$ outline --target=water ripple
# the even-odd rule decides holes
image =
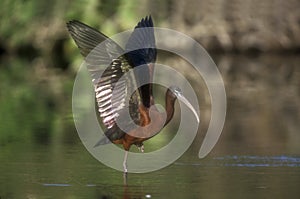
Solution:
[[[236,155],[232,155],[230,156],[226,156],[216,157],[210,160],[197,162],[189,163],[176,162],[175,165],[184,166],[182,165],[199,166],[214,166],[235,167],[300,167],[300,157],[281,155],[283,156],[258,156],[244,155],[240,156]]]

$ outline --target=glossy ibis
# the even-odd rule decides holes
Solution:
[[[155,106],[152,91],[152,79],[157,52],[155,42],[153,23],[151,16],[142,19],[136,26],[129,38],[124,51],[120,46],[100,32],[78,21],[74,20],[67,23],[67,27],[72,37],[79,48],[87,63],[88,69],[91,74],[95,90],[96,99],[98,106],[98,110],[103,123],[106,127],[105,135],[95,146],[109,143],[122,144],[125,151],[125,155],[123,165],[125,174],[127,170],[126,162],[129,150],[132,144],[137,146],[141,152],[144,152],[143,142],[157,134],[163,127],[167,125],[172,118],[174,113],[174,104],[177,98],[185,103],[188,108],[190,108],[195,115],[198,122],[199,120],[197,113],[189,102],[183,96],[181,91],[178,87],[172,86],[167,89],[165,97],[165,107],[166,113],[160,113]],[[129,71],[142,64],[143,70],[134,70],[134,74],[132,78],[127,81],[117,83],[124,74]],[[130,95],[128,91],[131,86],[130,84],[142,85]],[[102,47],[97,49],[97,46],[104,41],[108,42]],[[131,118],[124,116],[125,108],[129,113]],[[112,56],[120,52],[124,52],[116,58]],[[108,63],[105,68],[101,68],[104,63]],[[126,106],[125,99],[128,99],[128,106]],[[120,128],[118,124],[122,124],[124,128]],[[93,56],[88,56],[93,50]],[[148,83],[141,84],[146,79]],[[101,76],[98,75],[101,70]]]

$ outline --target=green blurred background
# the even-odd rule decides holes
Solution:
[[[85,150],[79,139],[74,126],[71,107],[71,97],[74,78],[83,59],[67,32],[66,22],[73,19],[82,21],[109,36],[125,30],[132,29],[141,18],[151,14],[157,27],[171,28],[184,33],[200,42],[210,54],[220,70],[225,83],[228,101],[226,122],[220,140],[210,156],[234,154],[278,155],[300,155],[300,67],[300,2],[296,0],[267,0],[263,1],[219,0],[188,0],[184,1],[170,0],[128,0],[76,0],[72,1],[2,0],[0,10],[0,155],[1,164],[0,198],[16,198],[13,189],[18,188],[20,196],[27,198],[48,198],[39,196],[51,195],[53,191],[34,192],[40,188],[23,186],[28,182],[64,182],[73,177],[88,183],[84,174],[74,177],[73,171],[79,172],[85,167],[73,168],[77,155],[81,153],[83,163],[98,164]],[[202,121],[197,139],[188,153],[196,157],[209,121],[210,115],[210,101],[204,82],[198,77],[194,77],[187,64],[182,59],[162,53],[158,59],[164,63],[182,71],[192,83],[196,89],[200,103]],[[155,145],[172,136],[171,132],[150,142]],[[122,183],[118,177],[106,183]],[[16,174],[16,170],[20,170],[21,165],[28,169]],[[65,170],[56,168],[61,164],[65,165]],[[96,195],[104,195],[99,187]],[[288,190],[294,196],[296,189]],[[172,131],[172,126],[164,131]],[[67,176],[60,176],[61,171]],[[295,176],[299,176],[298,169]],[[43,170],[44,166],[49,169]],[[50,172],[52,177],[47,176]]]

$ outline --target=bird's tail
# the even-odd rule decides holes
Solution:
[[[94,146],[94,148],[99,146],[102,145],[110,144],[112,142],[108,139],[110,138],[108,138],[104,135]]]
[[[112,143],[112,141],[121,139],[125,134],[117,125],[116,125],[111,128],[107,129],[104,133],[104,134],[100,139],[94,146],[94,147],[98,147],[98,146]]]

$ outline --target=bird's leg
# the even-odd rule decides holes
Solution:
[[[123,174],[123,182],[126,187],[127,185],[127,173],[125,171]]]
[[[126,174],[128,170],[127,169],[127,160],[128,152],[126,149],[124,159],[123,163],[124,173],[125,174]]]

